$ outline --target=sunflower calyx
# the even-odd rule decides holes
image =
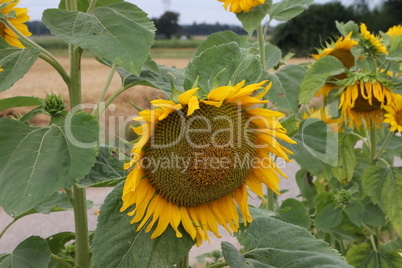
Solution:
[[[47,94],[45,99],[42,105],[42,109],[44,110],[44,113],[52,117],[56,116],[62,113],[65,109],[67,107],[63,100],[61,96],[58,96],[52,93],[52,94],[49,95]]]

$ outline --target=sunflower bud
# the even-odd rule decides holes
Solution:
[[[340,191],[336,196],[336,200],[337,198],[338,203],[344,206],[345,206],[350,203],[352,196],[351,198],[351,193],[349,191],[344,190]]]
[[[49,116],[53,117],[58,115],[64,111],[67,106],[65,104],[61,96],[58,96],[52,93],[53,94],[49,95],[47,94],[44,102],[42,105],[42,107],[46,114],[51,115]]]

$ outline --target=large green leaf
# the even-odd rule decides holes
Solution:
[[[366,243],[361,243],[363,244],[353,245],[351,247],[346,254],[346,258],[349,264],[353,265],[356,268],[402,268],[402,259],[400,255],[396,252],[387,252],[377,251],[373,250],[370,244]]]
[[[393,38],[390,44],[389,55],[388,53],[387,59],[391,59],[397,61],[402,61],[402,36],[395,36],[397,37]]]
[[[127,70],[137,75],[141,72],[142,66],[148,57],[151,45],[153,44],[155,27],[144,12],[136,6],[127,2],[120,2],[106,6],[95,8],[91,13],[75,12],[56,9],[46,9],[43,15],[43,21],[52,33],[65,41],[92,51],[98,54],[108,60],[122,66]]]
[[[249,12],[241,12],[236,14],[237,17],[242,23],[243,28],[247,31],[247,33],[251,36],[256,29],[261,25],[263,19],[266,17],[269,10],[272,4],[272,0],[267,1],[266,0],[264,4],[259,5],[255,7]]]
[[[304,228],[287,223],[268,217],[256,218],[250,225],[248,231],[253,245],[251,249],[243,255],[248,259],[253,259],[258,261],[271,267],[294,268],[313,268],[315,267],[320,268],[324,267],[329,268],[342,268],[344,267],[351,268],[340,255],[334,250],[330,248],[326,242],[314,238],[309,231]]]
[[[396,168],[392,167],[388,168],[383,168],[375,166],[371,166],[363,173],[362,184],[364,191],[367,192],[370,197],[375,204],[378,204],[391,221],[399,235],[402,235],[402,168]]]
[[[259,81],[262,71],[258,52],[255,48],[245,49],[241,49],[238,43],[234,42],[231,42],[212,47],[206,50],[198,56],[194,57],[185,69],[185,74],[184,89],[190,89],[198,78],[198,85],[204,92],[208,92],[211,90],[220,86],[226,86],[231,83],[233,85],[244,80],[248,83],[255,83]]]
[[[313,0],[282,0],[282,1],[275,3],[272,7],[269,13],[272,19],[279,21],[286,21],[291,19],[295,17],[301,13],[306,9],[313,3]]]
[[[122,179],[126,177],[127,173],[123,167],[123,163],[117,156],[117,152],[112,148],[108,146],[104,145],[99,148],[99,152],[96,161],[95,166],[92,167],[89,174],[82,179],[79,183],[80,187],[98,186],[104,187],[109,186],[117,181]]]
[[[105,268],[140,267],[154,268],[165,267],[173,265],[183,258],[194,244],[190,236],[181,227],[180,230],[184,236],[181,238],[177,238],[173,229],[169,227],[162,235],[154,239],[149,239],[153,230],[146,234],[143,228],[139,233],[135,231],[139,224],[130,224],[132,217],[126,215],[126,213],[118,212],[122,204],[121,199],[123,184],[119,184],[108,196],[101,208],[98,223],[93,242],[93,266]]]
[[[47,267],[51,259],[51,253],[47,244],[45,240],[37,236],[32,236],[22,242],[15,248],[13,252],[0,262],[0,268],[18,268],[16,267],[30,268]]]
[[[301,66],[297,65],[290,65],[272,74],[268,74],[268,79],[273,82],[272,88],[271,88],[266,96],[275,106],[289,111],[295,113],[299,110],[298,101],[298,96],[301,84],[305,75],[305,68]]]
[[[316,61],[308,71],[301,85],[300,89],[299,102],[305,104],[309,103],[316,92],[323,86],[330,76],[336,75],[341,73],[345,71],[345,68],[341,62],[336,58],[332,56],[325,56]]]
[[[78,0],[77,2],[77,6],[79,11],[86,12],[89,6],[89,2],[91,1],[85,0]],[[96,7],[104,6],[110,4],[118,2],[122,2],[125,0],[97,0],[96,5]],[[60,9],[66,9],[65,0],[61,0],[59,6]]]
[[[356,164],[356,158],[355,154],[354,147],[358,139],[355,135],[345,134],[340,134],[338,139],[339,143],[338,156],[338,165],[333,168],[333,173],[334,177],[338,179],[341,183],[348,184],[352,179],[354,173],[354,169]]]
[[[279,215],[274,218],[277,218],[285,222],[291,223],[295,225],[306,228],[308,230],[310,229],[311,223],[310,217],[308,212],[306,208],[303,203],[295,199],[291,198],[290,198],[283,201],[280,207],[278,214]]]
[[[221,243],[222,253],[229,267],[234,268],[245,268],[246,266],[246,260],[244,256],[230,243],[225,241]]]
[[[296,144],[284,144],[295,154],[290,156],[295,159],[300,165],[313,175],[319,175],[331,173],[331,168],[337,165],[338,147],[337,138],[337,134],[332,132],[329,126],[322,121],[314,118],[309,118],[300,124],[299,132],[291,138],[297,142]]]
[[[235,33],[231,31],[221,31],[223,32],[219,32],[211,34],[205,41],[200,44],[195,53],[195,56],[198,56],[207,49],[216,46],[227,43],[234,42],[238,43],[240,46],[241,42],[240,36]]]
[[[280,49],[276,46],[270,43],[267,43],[265,46],[265,61],[266,69],[268,70],[276,66],[280,63],[282,57],[282,53]],[[304,70],[300,73],[305,73],[305,70]]]
[[[99,128],[98,121],[88,113],[78,113],[59,125],[53,125],[41,128],[32,127],[20,122],[6,118],[0,119],[0,149],[2,153],[0,157],[0,203],[6,212],[14,216],[20,215],[36,206],[60,189],[70,187],[89,172],[95,161],[97,153],[97,144],[99,136]]]
[[[340,207],[336,207],[335,204],[330,204],[318,212],[314,221],[314,225],[318,228],[327,230],[335,227],[339,225],[342,221],[343,217],[342,210]]]
[[[42,104],[41,100],[40,99],[36,97],[26,96],[16,96],[18,97],[13,97],[4,99],[0,99],[0,111],[6,109],[15,107],[34,106],[38,106]]]
[[[0,92],[4,91],[10,88],[13,84],[24,76],[28,71],[40,55],[40,50],[36,48],[28,48],[22,49],[14,47],[9,46],[0,35],[0,67],[4,70],[0,72]]]

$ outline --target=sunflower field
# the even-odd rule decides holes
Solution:
[[[205,255],[213,258],[205,267],[310,267],[398,268],[402,266],[402,120],[402,25],[395,25],[386,32],[373,33],[364,24],[335,22],[340,34],[312,54],[313,62],[294,65],[287,64],[292,54],[283,55],[280,49],[267,41],[267,31],[272,21],[288,21],[306,10],[313,0],[222,0],[222,12],[234,12],[249,36],[240,36],[230,30],[213,34],[200,44],[186,67],[182,69],[157,64],[150,56],[156,29],[147,14],[134,4],[120,0],[61,0],[58,8],[45,10],[42,20],[53,35],[65,42],[68,47],[70,64],[68,68],[63,67],[54,55],[33,41],[25,24],[29,19],[28,10],[17,6],[20,0],[0,0],[0,91],[5,91],[24,76],[38,59],[44,60],[60,75],[68,89],[68,106],[59,96],[52,94],[43,99],[31,95],[0,99],[0,110],[15,107],[33,107],[29,112],[17,117],[0,119],[0,207],[15,220],[0,231],[0,240],[9,227],[18,220],[36,213],[54,213],[71,209],[74,214],[75,233],[63,232],[48,237],[30,236],[9,253],[0,255],[0,267],[100,267],[151,267],[189,267],[189,252],[194,247],[198,247],[225,233],[237,237],[240,247],[221,239],[221,251]],[[138,110],[132,129],[133,141],[120,140],[123,145],[116,149],[104,144],[99,120],[109,105],[120,95],[138,84],[157,88],[165,97],[150,100],[151,109],[142,110],[132,103],[133,111]],[[85,90],[81,85],[81,59],[84,48],[97,56],[98,63],[110,67],[110,74],[97,103],[82,103]],[[89,232],[86,191],[88,187],[114,187],[100,208],[96,230]],[[278,182],[285,178],[296,181],[300,195],[279,201],[278,197],[283,193]],[[109,95],[111,79],[116,72],[121,77],[121,88]],[[294,177],[288,176],[286,167],[279,164],[294,161],[300,168]],[[49,116],[49,124],[41,127],[31,124],[31,120],[41,114]],[[258,43],[250,38],[256,31]]]

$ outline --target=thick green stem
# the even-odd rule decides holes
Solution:
[[[275,193],[271,190],[268,188],[267,189],[267,209],[271,211],[274,211],[275,207],[274,208],[275,197]]]
[[[395,132],[390,131],[388,134],[388,135],[385,140],[381,147],[378,151],[376,155],[374,156],[373,161],[377,161],[379,157],[380,157],[384,150],[387,145],[393,136],[394,136]]]
[[[117,66],[114,62],[113,64],[110,73],[103,90],[99,97],[96,107],[93,111],[92,114],[95,116],[100,117],[101,113],[99,113],[99,107],[105,96],[109,88],[116,70]],[[104,111],[103,109],[102,112]]]
[[[371,160],[371,164],[375,164],[376,160],[377,152],[377,145],[376,130],[373,126],[370,130],[370,150]]]
[[[61,65],[57,59],[49,52],[45,49],[34,42],[30,39],[28,38],[18,31],[19,30],[12,25],[14,24],[9,23],[7,19],[3,21],[13,32],[15,32],[22,41],[30,46],[41,50],[41,53],[40,58],[41,58],[50,64],[60,75],[68,86],[70,82],[70,78],[66,71]]]
[[[81,80],[81,59],[82,49],[71,44],[69,44],[70,64],[70,82],[69,93],[71,109],[76,108],[78,108],[75,106],[81,106],[82,104]],[[81,107],[80,107],[74,111],[78,111],[82,108]]]
[[[14,218],[2,231],[0,234],[0,240],[1,238],[8,229],[20,218]]]
[[[261,66],[264,71],[266,70],[265,55],[265,37],[264,32],[261,24],[257,29],[258,40],[260,57]]]
[[[62,267],[69,268],[73,268],[70,264],[58,256],[54,254],[51,254],[51,259],[59,263]]]
[[[177,264],[176,268],[188,268],[189,262],[189,252],[187,252],[187,253],[181,261]]]

